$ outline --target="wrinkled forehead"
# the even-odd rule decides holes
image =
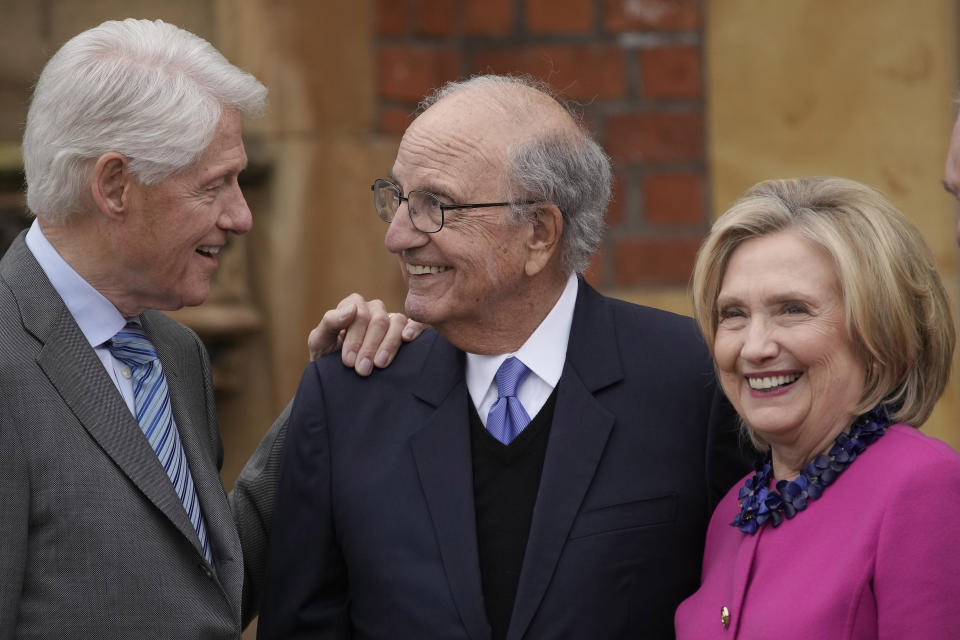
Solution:
[[[423,189],[456,199],[462,199],[481,192],[485,193],[506,174],[511,137],[507,128],[512,126],[507,119],[477,103],[459,100],[444,100],[431,107],[413,122],[402,138],[393,171],[404,190]]]
[[[472,148],[492,149],[501,154],[505,153],[508,141],[515,138],[520,133],[517,124],[523,115],[517,110],[512,110],[506,105],[492,99],[484,92],[464,90],[444,98],[422,113],[409,127],[404,137],[412,136],[416,138],[457,141]]]
[[[569,116],[552,98],[527,87],[483,87],[463,89],[440,100],[419,116],[410,126],[404,135],[398,153],[395,172],[415,167],[423,173],[462,183],[488,183],[490,177],[503,178],[508,167],[508,157],[512,147],[522,141],[564,126],[561,117],[569,120]],[[430,180],[424,178],[424,183],[405,187],[430,189]]]

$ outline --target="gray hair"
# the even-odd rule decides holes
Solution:
[[[484,89],[509,114],[517,115],[517,108],[526,109],[530,117],[536,118],[534,110],[540,103],[530,100],[517,101],[517,93],[509,89],[527,88],[555,101],[570,116],[570,128],[552,129],[535,127],[532,135],[513,144],[508,151],[508,167],[512,184],[508,186],[511,201],[531,200],[552,203],[562,212],[564,225],[560,257],[565,268],[572,272],[581,273],[586,270],[602,239],[605,227],[604,217],[611,193],[611,171],[609,158],[580,121],[578,114],[570,104],[560,99],[546,84],[531,78],[522,76],[478,75],[463,81],[447,83],[424,99],[417,111],[421,113],[445,97],[465,89]],[[514,213],[519,221],[529,213],[529,207],[515,206]]]
[[[74,36],[48,61],[37,83],[29,111],[23,143],[28,208],[36,215],[52,220],[63,220],[84,210],[84,193],[89,187],[90,171],[97,158],[112,151],[128,156],[130,169],[142,184],[155,184],[197,161],[213,137],[224,107],[254,116],[264,110],[267,90],[257,79],[228,62],[211,44],[196,35],[162,21],[128,20],[107,22]]]

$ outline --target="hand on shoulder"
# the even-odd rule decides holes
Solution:
[[[345,366],[354,368],[358,375],[367,376],[372,372],[374,367],[385,368],[392,362],[402,343],[414,340],[426,329],[426,325],[407,318],[403,313],[387,312],[384,304],[378,299],[366,300],[359,293],[353,293],[341,300],[337,307],[325,312],[319,324],[310,332],[307,342],[311,360],[339,351]]]

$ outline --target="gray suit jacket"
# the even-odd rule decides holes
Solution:
[[[0,262],[0,544],[0,638],[239,638],[241,627],[255,612],[277,463],[283,444],[286,412],[272,429],[241,478],[231,506],[218,474],[223,459],[207,354],[199,338],[189,329],[154,311],[140,316],[145,330],[156,348],[167,378],[173,412],[212,542],[213,568],[205,562],[196,535],[170,481],[96,355],[20,235]],[[245,559],[240,539],[248,543]]]

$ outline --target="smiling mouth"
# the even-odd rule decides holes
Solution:
[[[409,275],[414,275],[438,274],[450,269],[450,267],[442,266],[416,265],[408,263],[404,264]]]
[[[793,383],[802,376],[802,373],[790,373],[792,374],[765,376],[747,377],[748,384],[752,390],[764,391],[784,387]]]
[[[195,250],[202,255],[209,257],[215,257],[219,254],[221,247],[219,246],[201,246]]]

